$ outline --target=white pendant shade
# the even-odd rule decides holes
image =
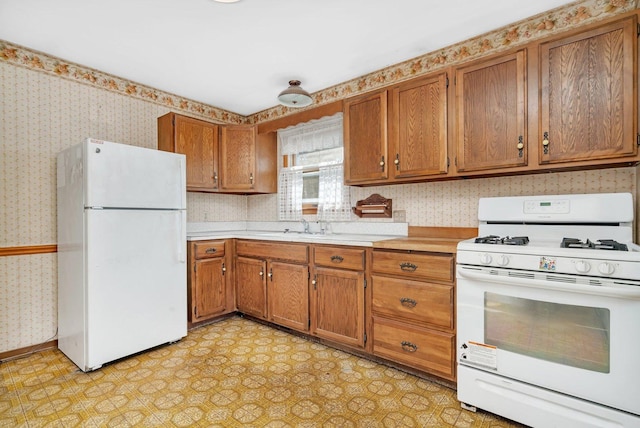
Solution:
[[[312,104],[312,99],[310,95],[305,90],[300,87],[301,82],[297,80],[292,80],[288,82],[290,86],[279,94],[278,101],[283,105],[289,107],[298,108],[307,106]]]

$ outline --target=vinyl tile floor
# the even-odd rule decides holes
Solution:
[[[473,427],[494,428],[523,427],[518,424],[482,411],[474,413],[461,409],[454,390],[403,372],[240,317],[233,317],[189,331],[187,337],[176,343],[164,346],[117,361],[90,373],[83,373],[57,349],[42,351],[23,358],[0,363],[0,427],[256,427]]]

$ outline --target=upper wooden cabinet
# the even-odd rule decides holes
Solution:
[[[441,73],[400,84],[383,91],[345,101],[344,112],[345,182],[349,184],[379,184],[397,181],[413,181],[447,173],[447,73]]]
[[[232,193],[277,193],[277,152],[276,133],[262,134],[257,134],[255,126],[225,126],[220,126],[220,161],[220,191]]]
[[[363,184],[383,181],[388,178],[388,160],[387,153],[388,149],[387,128],[387,90],[345,101],[343,121],[344,133],[345,184]]]
[[[600,160],[637,156],[635,107],[637,100],[636,68],[637,42],[637,20],[635,16],[578,34],[540,44],[540,80],[541,84],[539,162],[543,164]]]
[[[500,56],[487,61],[473,63],[456,69],[455,76],[456,112],[456,170],[463,172],[500,169],[527,165],[526,103],[526,50],[521,50],[516,52]]]
[[[178,115],[174,113],[169,113],[158,118],[158,150],[186,154],[186,167],[187,191],[193,191],[210,192],[218,190],[218,142],[219,132],[218,125],[200,120]]]
[[[219,125],[171,113],[158,118],[158,149],[185,154],[187,158],[187,191],[238,193],[275,193],[277,189],[277,154],[276,133],[256,134],[256,126],[241,126]]]
[[[389,155],[393,159],[389,159],[392,178],[397,179],[419,177],[426,177],[447,173],[447,89],[448,79],[445,73],[430,77],[413,80],[404,84],[394,87],[390,94],[389,117],[388,123],[390,148]]]

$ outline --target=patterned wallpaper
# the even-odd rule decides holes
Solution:
[[[277,106],[246,118],[212,106],[208,106],[18,46],[0,40],[0,247],[53,244],[56,240],[55,219],[55,156],[60,150],[79,142],[87,136],[146,147],[156,147],[156,118],[169,110],[224,123],[256,123],[287,115],[291,110]],[[400,185],[352,189],[352,204],[375,192],[394,200],[394,210],[406,210],[408,223],[419,226],[475,226],[477,198],[481,196],[576,192],[629,191],[636,195],[639,179],[636,168],[616,169],[444,182]],[[433,71],[460,61],[494,52],[577,25],[581,25],[635,8],[638,0],[584,0],[565,7],[390,67],[313,94],[317,105],[330,102]],[[31,346],[53,339],[56,331],[56,254],[0,257],[0,352]],[[278,220],[276,195],[242,196],[188,193],[188,221]]]
[[[636,196],[639,177],[636,167],[621,168],[502,177],[394,185],[390,186],[350,187],[351,205],[355,206],[356,202],[376,193],[393,200],[393,211],[404,210],[406,214],[406,221],[412,226],[457,227],[478,227],[477,212],[478,201],[481,197],[584,193],[629,192]],[[248,221],[278,221],[277,195],[250,196],[248,203]],[[367,221],[352,215],[352,221]],[[314,220],[310,215],[307,219]],[[385,221],[379,219],[373,221]]]
[[[56,244],[55,156],[62,149],[80,142],[87,136],[151,148],[157,147],[157,117],[169,111],[168,107],[137,97],[127,95],[95,85],[84,84],[35,69],[0,61],[0,247]],[[55,253],[40,255],[0,257],[0,352],[21,348],[45,342],[55,336],[57,321],[57,274]],[[227,195],[214,196],[194,193],[187,193],[188,221],[204,220],[205,215],[211,216],[209,220],[230,220],[244,219],[247,214],[247,197]]]

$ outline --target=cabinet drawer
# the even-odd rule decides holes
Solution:
[[[406,320],[429,324],[438,328],[453,329],[454,325],[453,309],[454,301],[453,286],[405,280],[373,275],[372,280],[372,313],[394,318],[398,317]]]
[[[451,380],[455,380],[454,369],[454,351],[455,335],[425,329],[377,317],[373,319],[373,353],[378,356],[437,375]]]
[[[444,281],[453,282],[454,257],[450,254],[410,252],[404,251],[386,251],[374,250],[372,266],[373,272],[409,278]]]
[[[202,241],[200,242],[196,242],[193,244],[196,259],[210,258],[215,257],[220,257],[225,255],[225,241]]]
[[[236,243],[236,251],[238,255],[271,260],[279,260],[303,263],[308,263],[308,246],[304,244],[300,244],[284,242],[277,242],[279,243],[260,241],[238,240]]]
[[[316,246],[314,249],[314,263],[319,266],[323,266],[335,268],[354,270],[364,270],[365,250],[359,249],[347,248],[336,246],[337,247],[327,246]]]

